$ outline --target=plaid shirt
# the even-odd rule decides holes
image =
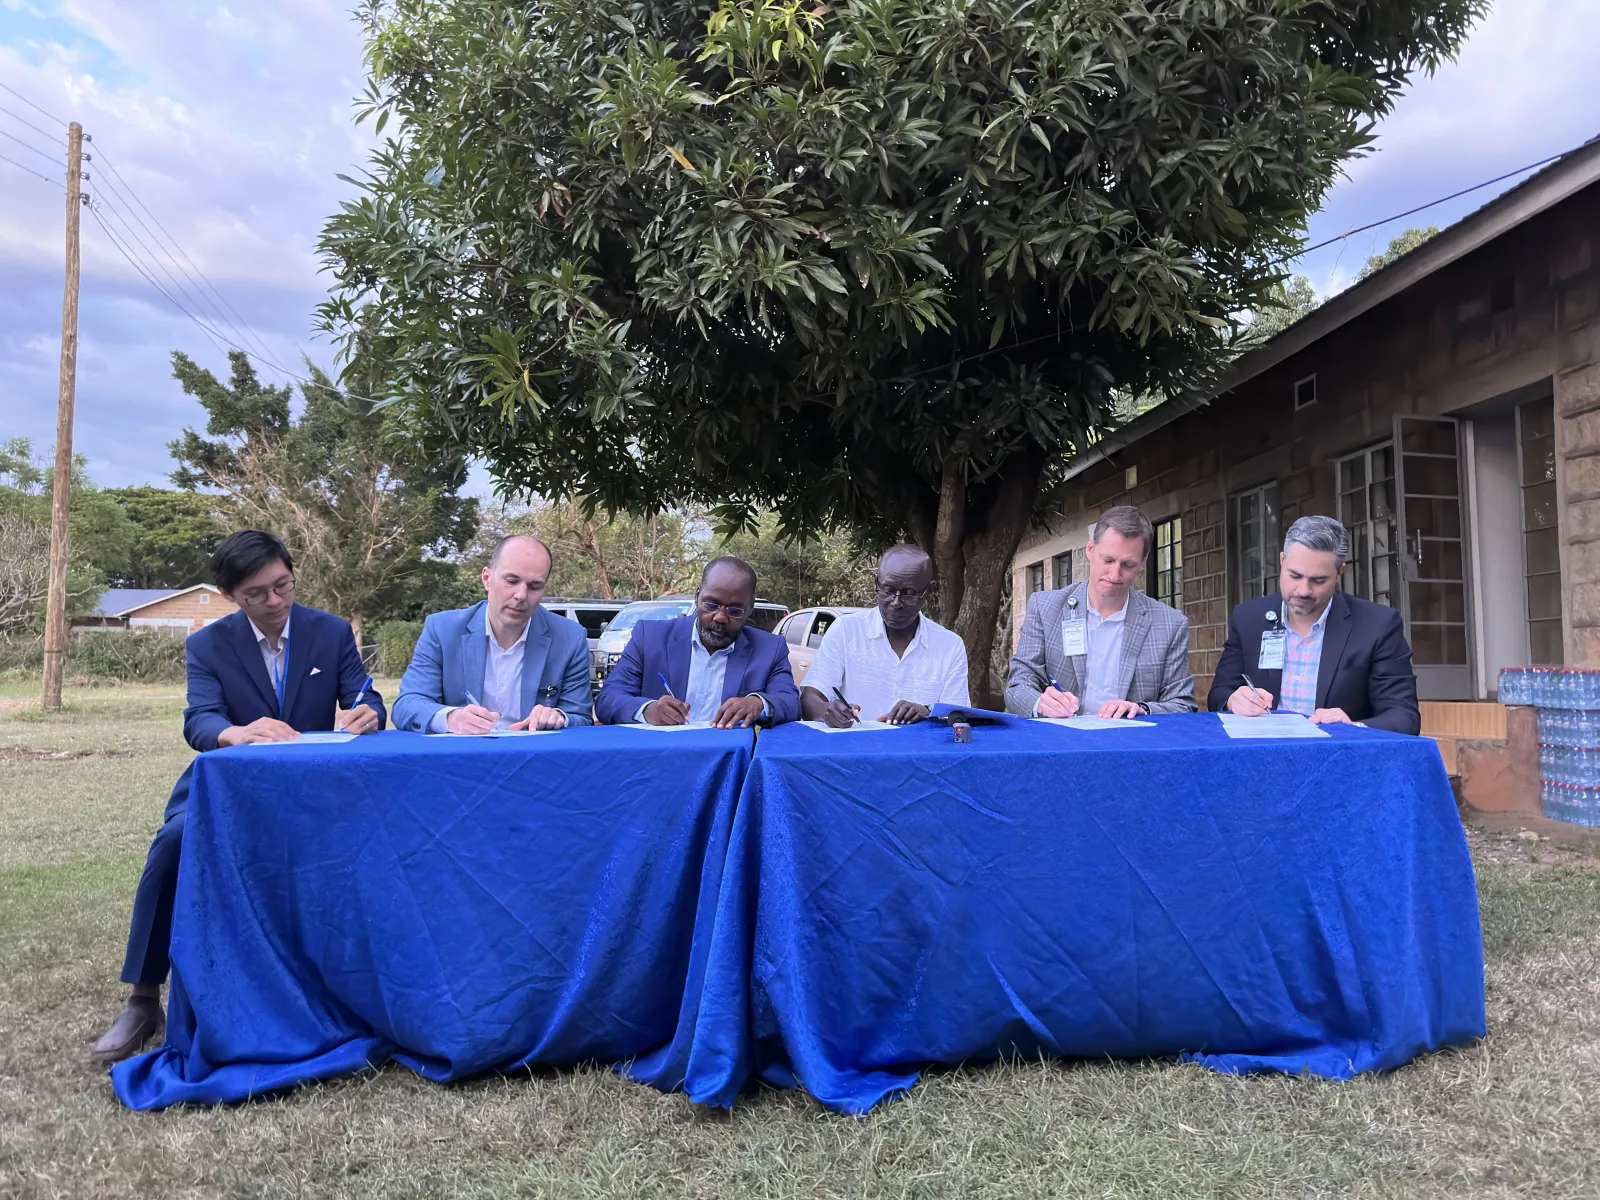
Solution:
[[[1302,636],[1284,622],[1287,634],[1284,670],[1282,680],[1279,710],[1311,716],[1316,708],[1318,678],[1325,627],[1331,607],[1331,602],[1316,621],[1308,635]]]

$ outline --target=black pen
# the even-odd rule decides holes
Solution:
[[[837,699],[851,711],[852,719],[852,724],[857,723],[858,719],[848,701],[844,696],[839,687],[835,686],[832,690]]]

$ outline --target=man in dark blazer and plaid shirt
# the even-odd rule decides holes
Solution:
[[[1129,505],[1107,509],[1096,522],[1087,546],[1090,580],[1056,591],[1035,593],[1030,600],[1016,652],[1009,667],[1006,710],[1020,716],[1068,717],[1080,714],[1111,718],[1196,711],[1193,678],[1188,659],[1188,620],[1178,611],[1131,588],[1154,540],[1152,524],[1142,511]]]

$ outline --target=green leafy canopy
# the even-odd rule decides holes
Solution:
[[[1275,262],[1298,245],[1306,219],[1413,71],[1453,54],[1484,0],[367,0],[368,114],[389,134],[357,196],[326,224],[320,246],[334,286],[320,321],[383,360],[401,421],[428,445],[481,455],[508,491],[581,496],[613,510],[655,511],[676,502],[713,506],[725,526],[771,507],[792,534],[843,525],[875,537],[948,534],[940,573],[985,560],[984,603],[998,602],[994,564],[1011,554],[1048,460],[1085,444],[1110,418],[1114,395],[1167,395],[1204,383],[1234,351],[1240,318],[1282,280]]]

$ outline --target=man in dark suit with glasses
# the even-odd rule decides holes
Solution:
[[[788,661],[787,643],[780,637],[745,625],[755,606],[757,580],[755,570],[737,557],[722,557],[708,563],[702,575],[694,614],[671,620],[638,623],[624,652],[604,682],[595,706],[599,719],[606,724],[645,723],[664,726],[705,723],[720,728],[774,725],[798,719],[801,706]]]
[[[187,704],[184,714],[184,739],[201,753],[231,746],[296,740],[302,732],[341,730],[355,735],[380,731],[385,724],[385,707],[363,666],[349,622],[295,602],[294,566],[284,543],[268,531],[244,530],[225,538],[212,557],[211,572],[218,589],[240,609],[193,634],[186,642]],[[174,786],[136,893],[122,978],[132,989],[127,1002],[90,1052],[93,1060],[106,1066],[132,1056],[163,1026],[159,989],[167,977],[174,904],[193,763]]]

